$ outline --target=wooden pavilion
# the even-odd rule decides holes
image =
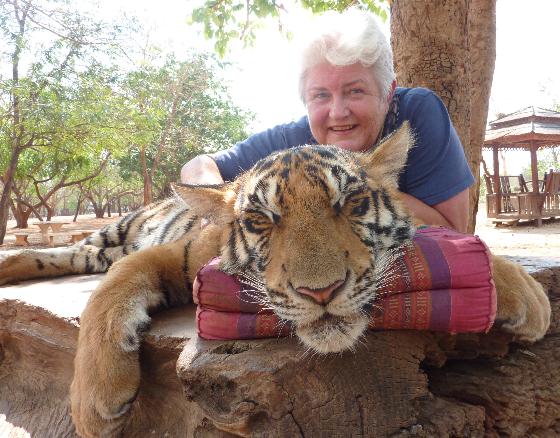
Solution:
[[[498,221],[536,220],[538,226],[542,225],[542,219],[551,217],[560,216],[560,169],[552,169],[539,179],[537,164],[537,150],[544,148],[560,145],[560,112],[532,107],[528,107],[514,113],[504,116],[490,123],[490,127],[486,132],[483,149],[493,151],[493,174],[491,175],[485,170],[485,176],[487,191],[487,217]],[[500,175],[499,161],[498,156],[500,150],[527,150],[530,154],[532,179],[526,182],[523,175]]]

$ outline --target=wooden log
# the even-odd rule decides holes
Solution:
[[[410,437],[557,436],[560,432],[560,337],[560,262],[523,258],[524,263],[550,294],[553,307],[553,323],[546,338],[533,346],[512,345],[510,335],[495,332],[485,335],[451,335],[426,332],[369,332],[354,352],[321,357],[305,351],[295,339],[223,342],[201,340],[195,336],[193,306],[158,313],[142,349],[142,385],[124,436],[217,437],[246,436]],[[75,436],[68,409],[68,389],[72,376],[72,362],[78,333],[78,317],[89,295],[102,275],[36,281],[0,288],[0,434],[25,432],[40,437]]]

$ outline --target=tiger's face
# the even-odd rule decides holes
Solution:
[[[397,177],[406,160],[411,138],[407,125],[369,154],[356,153],[329,146],[309,146],[287,150],[264,159],[239,179],[225,202],[232,211],[228,240],[222,249],[222,269],[247,278],[263,295],[263,302],[282,319],[290,322],[300,340],[314,351],[322,353],[336,352],[352,348],[367,328],[378,279],[394,250],[410,239],[413,233],[410,218],[399,201],[397,191]]]

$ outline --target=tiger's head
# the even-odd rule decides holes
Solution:
[[[281,319],[289,321],[302,343],[319,353],[336,352],[352,348],[367,328],[379,278],[390,257],[398,247],[412,238],[413,230],[410,217],[399,200],[397,190],[398,176],[405,164],[412,137],[407,124],[385,140],[372,152],[357,153],[330,146],[307,146],[286,150],[263,159],[232,183],[220,188],[204,188],[181,190],[189,205],[199,205],[199,214],[208,216],[227,227],[227,243],[221,248],[222,270],[244,276],[263,293],[264,301]]]

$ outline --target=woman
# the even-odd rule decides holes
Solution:
[[[329,144],[353,151],[366,151],[375,146],[378,141],[398,128],[404,120],[408,120],[415,135],[415,146],[411,149],[405,170],[400,177],[399,184],[404,200],[412,214],[424,224],[444,226],[466,232],[469,205],[468,189],[474,180],[465,158],[462,146],[443,103],[432,91],[421,88],[397,88],[390,47],[372,15],[356,9],[350,9],[342,13],[330,12],[318,19],[316,31],[304,46],[300,72],[300,95],[307,109],[307,115],[296,122],[280,125],[250,137],[227,150],[213,154],[198,156],[185,165],[181,172],[182,182],[192,184],[216,184],[232,180],[241,172],[248,169],[258,160],[278,150],[308,144]]]

